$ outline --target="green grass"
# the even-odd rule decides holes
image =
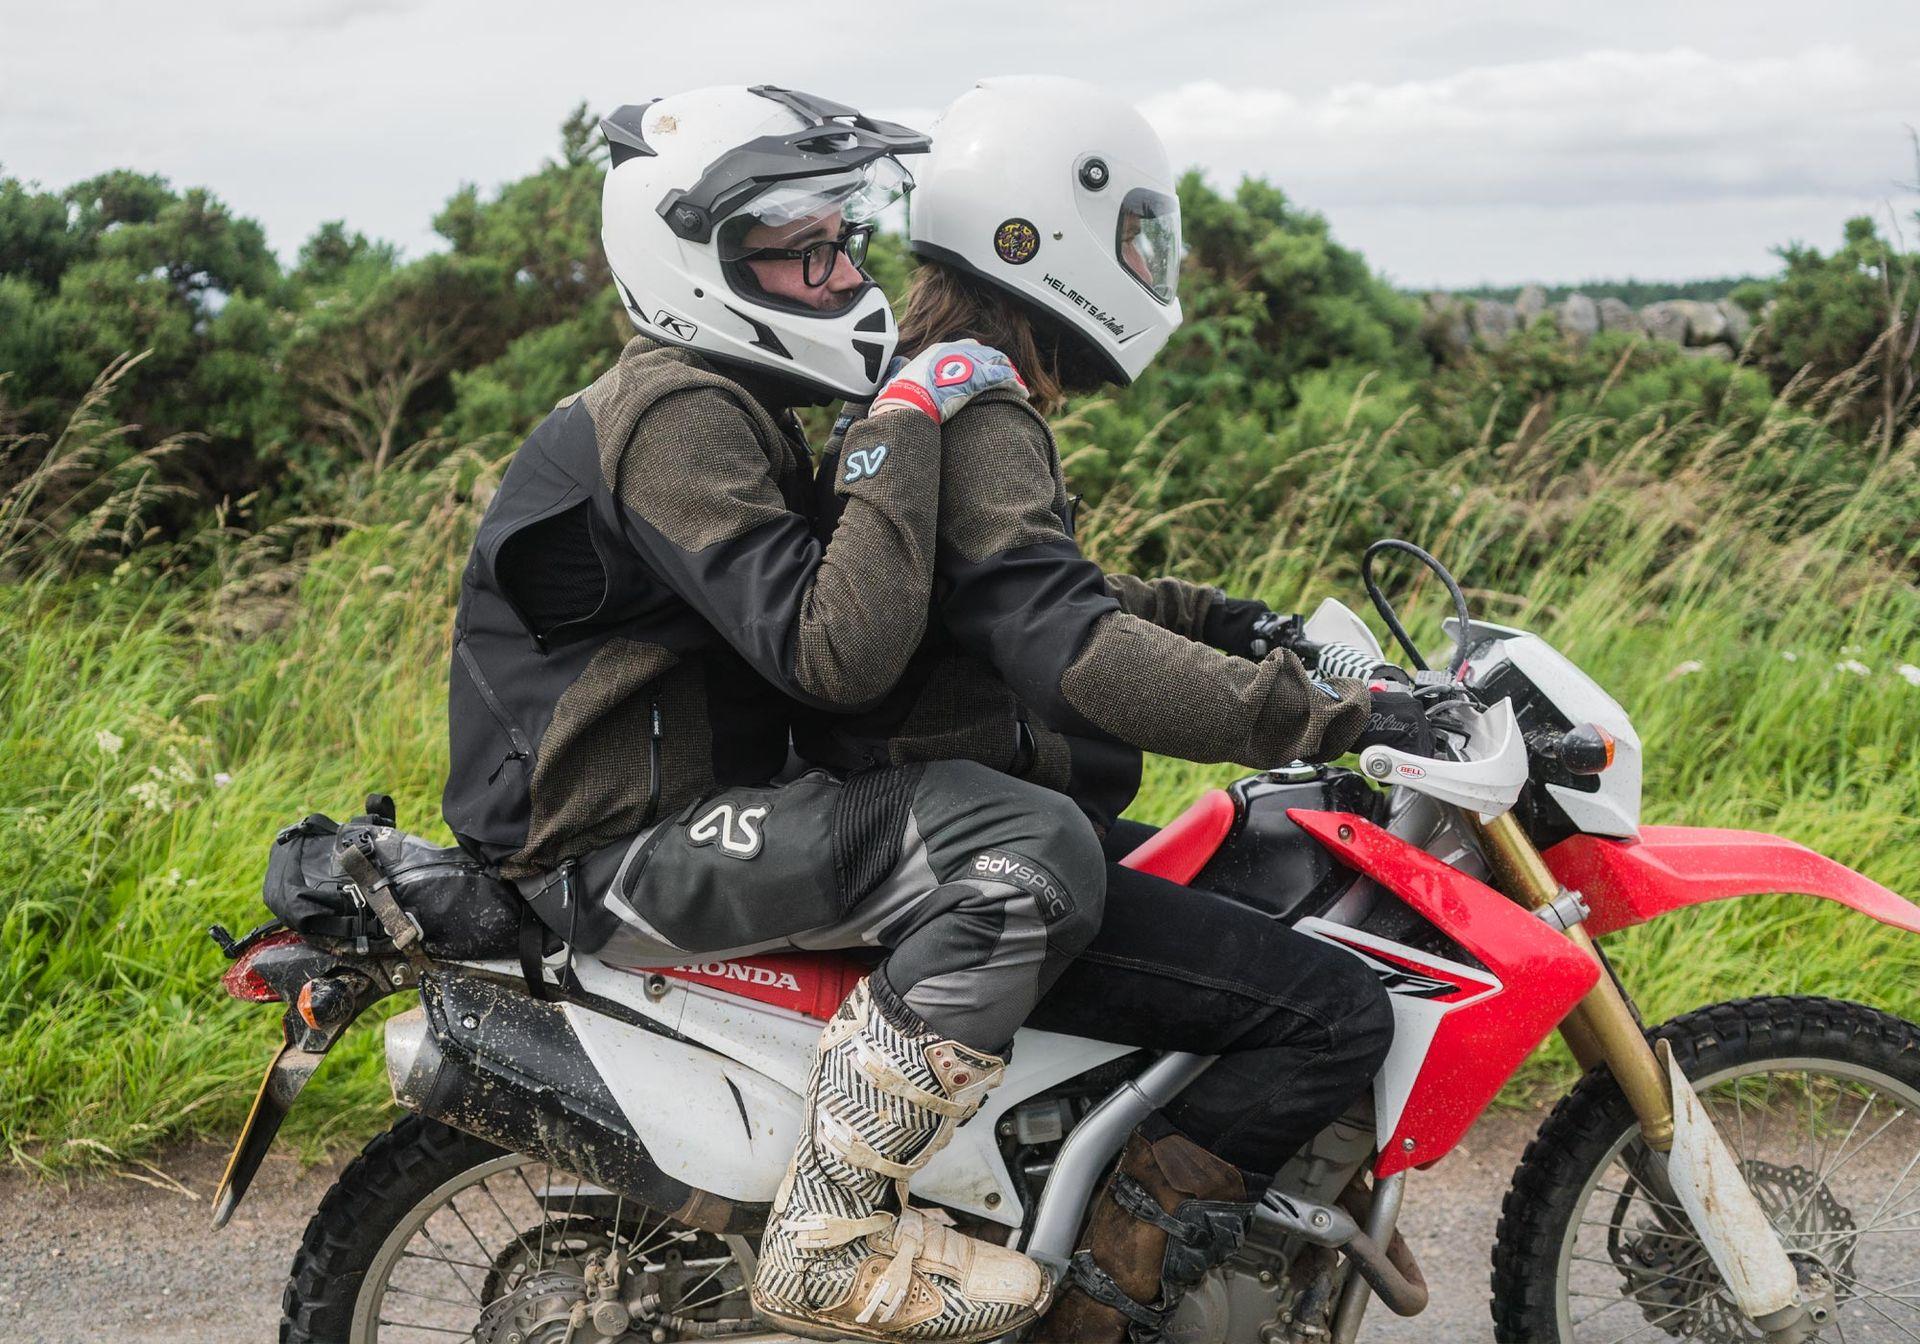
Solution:
[[[216,987],[224,962],[203,931],[215,919],[238,931],[264,918],[257,891],[273,832],[313,809],[346,815],[369,788],[394,794],[403,824],[448,843],[437,809],[445,760],[444,661],[452,598],[467,539],[500,465],[461,452],[429,472],[397,472],[332,508],[360,526],[309,520],[260,539],[207,536],[100,570],[74,562],[130,528],[126,498],[80,500],[62,517],[60,539],[29,565],[16,514],[0,506],[0,573],[12,538],[14,573],[0,594],[0,1148],[17,1161],[54,1168],[133,1154],[171,1138],[237,1126],[277,1035],[273,1010],[231,1003]],[[1920,662],[1920,595],[1912,584],[1919,447],[1912,439],[1880,461],[1828,432],[1813,412],[1784,403],[1740,432],[1706,432],[1664,415],[1634,425],[1573,408],[1521,443],[1475,445],[1420,482],[1425,513],[1382,520],[1367,489],[1395,430],[1360,429],[1312,446],[1322,463],[1286,512],[1253,525],[1226,503],[1167,500],[1149,483],[1096,502],[1084,525],[1088,549],[1115,569],[1147,535],[1180,558],[1180,569],[1294,607],[1334,594],[1361,608],[1350,540],[1390,528],[1436,549],[1463,577],[1484,617],[1532,627],[1584,666],[1630,710],[1646,746],[1648,820],[1767,829],[1800,839],[1909,895],[1920,895],[1920,690],[1896,670]],[[1830,993],[1920,1016],[1920,943],[1824,902],[1786,895],[1701,909],[1610,940],[1618,967],[1650,1018],[1760,990]],[[371,1133],[388,1107],[374,1031],[360,1030],[339,1049],[295,1112],[289,1134],[309,1150]],[[1161,822],[1235,768],[1154,761],[1135,815]],[[1433,584],[1415,593],[1416,632],[1437,641]],[[1800,466],[1857,457],[1840,488]],[[1551,1052],[1530,1077],[1552,1075]]]

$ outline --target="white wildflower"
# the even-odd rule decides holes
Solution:
[[[226,772],[217,772],[213,775],[212,782],[216,788],[224,788],[231,784],[232,780],[232,776]]]
[[[124,738],[108,730],[102,729],[97,731],[94,736],[95,745],[99,750],[108,755],[117,755],[124,746]]]
[[[1854,658],[1848,658],[1835,664],[1836,670],[1844,671],[1859,676],[1866,676],[1870,674],[1871,668]]]
[[[161,780],[150,779],[141,781],[131,786],[127,792],[139,802],[143,810],[152,811],[170,810],[173,802],[172,796]]]
[[[1920,688],[1920,667],[1910,663],[1902,663],[1896,670],[1898,675],[1912,685]]]
[[[1697,673],[1704,670],[1704,664],[1698,660],[1689,659],[1680,663],[1673,668],[1668,675],[1669,680]]]
[[[1798,661],[1799,655],[1794,650],[1786,650],[1781,653],[1782,659],[1790,663]]]

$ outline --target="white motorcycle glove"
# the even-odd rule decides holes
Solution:
[[[1026,397],[1027,387],[1005,354],[974,341],[960,341],[931,346],[893,372],[870,406],[869,415],[876,416],[891,410],[910,408],[922,413],[942,425],[978,394],[994,387],[1009,387]]]

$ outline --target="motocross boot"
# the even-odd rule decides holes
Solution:
[[[900,1024],[908,1010],[882,1011],[867,980],[862,980],[825,1029],[808,1082],[806,1128],[772,1206],[752,1293],[753,1308],[766,1321],[795,1334],[819,1339],[920,1340],[957,1344],[991,1339],[1030,1323],[1046,1305],[1052,1282],[1034,1261],[1012,1250],[960,1234],[939,1214],[908,1207],[907,1180],[940,1150],[1004,1074],[1004,1060],[934,1036],[922,1023]]]
[[[1048,1344],[1149,1344],[1159,1340],[1182,1298],[1212,1269],[1231,1257],[1243,1242],[1253,1208],[1241,1172],[1165,1124],[1149,1121],[1131,1135],[1117,1167],[1103,1186],[1056,1303],[1028,1338]]]

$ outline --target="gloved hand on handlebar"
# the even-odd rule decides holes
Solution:
[[[1358,752],[1375,745],[1382,745],[1418,756],[1435,757],[1438,753],[1434,734],[1424,705],[1406,684],[1376,677],[1368,686],[1371,703],[1368,722],[1349,750]]]
[[[1303,619],[1299,616],[1275,612],[1257,599],[1224,597],[1209,608],[1205,617],[1204,642],[1212,648],[1255,661],[1263,660],[1276,649],[1292,651],[1306,660],[1308,652],[1314,647],[1305,639]]]

